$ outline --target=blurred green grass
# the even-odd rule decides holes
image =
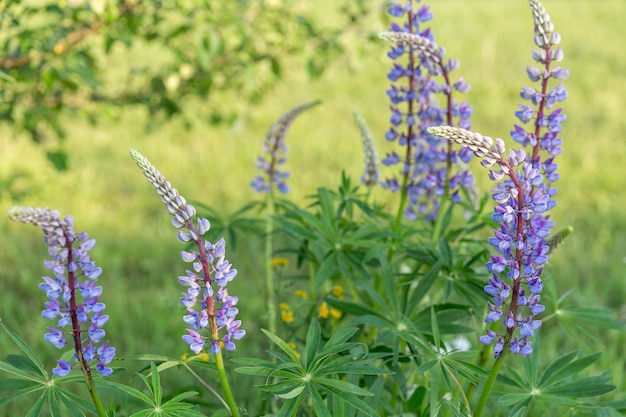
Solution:
[[[187,103],[193,128],[187,129],[182,118],[146,132],[147,115],[139,109],[125,109],[92,126],[78,117],[67,117],[66,124],[72,127],[66,143],[71,159],[71,170],[58,174],[45,162],[41,148],[33,145],[27,137],[5,129],[0,132],[0,173],[3,177],[18,169],[28,174],[20,185],[33,193],[21,203],[36,206],[49,206],[74,215],[77,229],[87,231],[99,241],[92,256],[105,271],[100,281],[111,318],[106,330],[121,357],[146,351],[178,355],[186,348],[179,339],[184,327],[179,315],[177,274],[183,270],[177,254],[180,248],[164,208],[127,153],[133,147],[147,156],[188,199],[198,200],[226,213],[258,197],[249,185],[266,130],[285,111],[304,100],[321,99],[324,103],[299,117],[288,134],[291,199],[302,201],[319,186],[336,187],[343,169],[356,180],[360,177],[363,157],[358,131],[351,117],[355,108],[365,117],[378,142],[381,157],[390,147],[383,138],[388,122],[386,44],[354,38],[353,42],[367,42],[362,53],[351,53],[332,65],[320,80],[309,81],[301,71],[285,72],[285,80],[259,104],[253,106],[227,94],[211,96],[226,108],[238,110],[243,116],[231,126],[211,126],[202,120],[202,102]],[[563,39],[565,58],[562,65],[572,71],[566,84],[570,98],[565,102],[564,153],[558,158],[560,173],[558,204],[553,216],[558,228],[571,224],[576,231],[551,259],[550,271],[561,293],[575,287],[574,299],[587,305],[609,305],[626,318],[626,212],[624,206],[626,143],[626,54],[617,41],[626,38],[626,3],[622,0],[546,0],[544,4]],[[522,85],[529,85],[524,68],[532,63],[532,22],[526,1],[482,0],[478,1],[450,0],[429,3],[435,15],[432,26],[438,43],[446,48],[448,57],[461,59],[460,75],[473,86],[466,99],[474,106],[473,129],[513,144],[509,136]],[[52,360],[58,354],[41,341],[47,323],[39,316],[44,297],[37,288],[46,251],[37,228],[14,224],[0,220],[0,317]],[[262,255],[244,241],[230,260],[241,270],[231,292],[240,291],[242,318],[251,337],[262,324],[263,301],[253,297],[259,292],[249,284],[253,270],[237,265],[242,252]],[[624,390],[626,338],[613,332],[588,344],[606,351],[601,364],[611,368],[616,384]],[[554,353],[579,347],[582,341],[563,338],[563,344],[544,347]],[[478,164],[473,168],[484,193],[492,188]],[[396,196],[380,191],[376,197],[393,207]],[[0,356],[15,350],[4,338],[0,338]],[[369,30],[385,30],[380,21],[371,19]],[[1,200],[1,213],[14,202]]]

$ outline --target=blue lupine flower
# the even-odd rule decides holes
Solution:
[[[194,242],[196,249],[180,251],[181,260],[192,264],[192,269],[186,271],[186,275],[178,277],[179,283],[187,288],[180,300],[187,311],[182,320],[191,327],[182,338],[196,355],[204,349],[205,340],[210,339],[212,352],[216,354],[220,352],[220,341],[228,351],[236,349],[233,340],[239,340],[245,336],[245,330],[240,330],[241,321],[234,319],[239,310],[234,307],[238,301],[238,297],[228,295],[227,284],[235,278],[237,272],[225,258],[225,241],[222,237],[216,244],[206,241],[202,237],[210,228],[209,220],[202,218],[194,219],[196,211],[146,158],[135,150],[131,150],[131,155],[140,169],[162,198],[176,228],[180,229],[176,235],[181,243]],[[202,336],[197,330],[209,329],[210,336]],[[217,285],[218,291],[214,291],[213,285]]]
[[[450,172],[453,162],[468,163],[472,153],[465,149],[453,150],[446,141],[428,134],[425,130],[430,126],[457,124],[464,128],[469,128],[472,109],[466,102],[459,103],[451,97],[453,92],[466,93],[470,86],[461,79],[451,84],[450,73],[459,66],[457,59],[444,61],[443,51],[434,44],[430,29],[423,29],[422,25],[433,17],[427,5],[423,5],[417,10],[418,1],[407,0],[404,5],[393,1],[387,10],[391,15],[406,20],[402,27],[393,22],[390,31],[379,36],[393,43],[388,56],[394,60],[404,60],[404,63],[394,62],[387,78],[393,83],[387,91],[391,105],[390,129],[384,134],[387,141],[397,141],[404,148],[401,159],[394,151],[382,160],[384,165],[391,166],[402,163],[402,180],[411,204],[405,210],[405,215],[412,219],[421,214],[432,220],[436,218],[441,198],[447,190],[455,203],[460,201],[459,188],[473,186],[473,175],[464,167],[460,165],[455,173]],[[393,191],[399,189],[398,179],[383,180],[382,186]],[[435,94],[444,94],[445,106],[440,106]],[[443,84],[438,84],[432,77],[443,76]]]
[[[493,303],[488,303],[487,323],[495,322],[504,317],[505,334],[497,334],[490,330],[479,340],[486,345],[498,340],[493,350],[497,358],[507,345],[512,353],[526,355],[532,354],[532,344],[528,339],[541,327],[541,321],[534,318],[545,311],[545,307],[539,303],[543,286],[541,275],[550,250],[547,240],[554,222],[549,220],[548,213],[556,204],[554,182],[559,179],[553,157],[561,152],[562,140],[556,136],[561,130],[560,124],[565,118],[560,108],[546,114],[556,103],[564,100],[568,94],[561,83],[548,91],[549,78],[563,79],[567,77],[567,71],[558,67],[551,69],[552,63],[562,60],[563,52],[557,45],[561,40],[544,8],[538,0],[530,0],[535,26],[535,42],[539,49],[533,52],[533,57],[544,69],[529,67],[527,73],[531,81],[540,83],[540,90],[524,86],[520,97],[536,106],[521,105],[516,115],[523,124],[532,123],[528,130],[516,124],[510,136],[517,142],[531,149],[527,152],[523,150],[511,150],[508,158],[504,157],[504,142],[498,138],[494,147],[492,139],[466,130],[442,127],[428,129],[431,133],[465,146],[482,159],[481,164],[490,169],[496,164],[500,169],[491,169],[489,178],[499,182],[492,196],[498,204],[494,209],[493,220],[499,223],[500,227],[488,241],[501,255],[492,255],[487,267],[492,276],[484,290],[493,297]],[[508,285],[503,277],[510,281]]]
[[[115,348],[109,348],[105,355],[98,351],[92,352],[104,337],[106,332],[102,329],[109,317],[102,314],[106,306],[98,301],[102,293],[102,287],[95,285],[102,271],[90,258],[87,252],[95,246],[95,239],[88,239],[87,233],[75,234],[73,226],[73,217],[69,215],[62,219],[58,211],[45,208],[13,207],[8,210],[9,219],[41,227],[44,233],[44,241],[48,246],[48,252],[52,259],[44,262],[44,266],[52,272],[53,277],[44,276],[40,288],[49,297],[41,316],[51,320],[56,320],[56,327],[48,327],[49,332],[44,335],[44,339],[60,350],[68,344],[67,335],[73,340],[74,358],[81,366],[96,362],[95,368],[102,376],[109,376],[113,370],[105,365],[112,361],[115,355]],[[59,359],[57,367],[52,370],[54,374],[61,377],[68,374],[74,365]],[[101,346],[108,346],[108,341]]]
[[[256,168],[260,169],[264,173],[254,177],[250,184],[257,192],[271,192],[274,186],[282,193],[286,193],[290,190],[285,181],[291,176],[288,171],[280,169],[286,162],[286,155],[288,148],[284,141],[284,137],[290,125],[299,114],[308,109],[318,104],[317,100],[296,106],[281,116],[275,124],[268,131],[263,145],[263,149],[266,156],[259,156],[256,163]]]

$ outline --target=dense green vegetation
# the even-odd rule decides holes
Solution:
[[[374,133],[381,156],[387,148],[383,135],[388,122],[386,45],[368,36],[386,27],[378,14],[372,14],[349,39],[355,49],[337,56],[320,78],[310,81],[297,54],[283,67],[280,82],[260,101],[251,105],[230,91],[214,92],[207,101],[190,97],[181,104],[189,116],[162,122],[154,130],[146,108],[130,106],[103,116],[95,126],[77,116],[61,115],[70,169],[58,173],[40,150],[48,144],[35,145],[26,134],[5,125],[0,133],[0,180],[11,178],[11,193],[0,183],[0,213],[13,204],[51,207],[74,215],[77,230],[87,230],[98,242],[92,256],[105,271],[101,279],[110,322],[107,332],[122,357],[145,351],[180,357],[188,348],[179,340],[184,326],[178,312],[179,245],[166,213],[157,203],[127,154],[130,148],[138,149],[152,161],[184,195],[210,206],[225,217],[241,206],[260,197],[249,186],[265,132],[272,122],[289,107],[313,98],[323,102],[297,119],[287,138],[290,148],[288,165],[292,172],[290,199],[302,203],[319,186],[338,187],[342,169],[355,180],[361,176],[363,156],[358,130],[352,119],[352,110],[360,111]],[[585,1],[549,0],[545,2],[562,35],[566,66],[572,70],[567,83],[569,98],[565,104],[564,152],[560,160],[558,205],[554,213],[557,229],[571,224],[575,231],[550,261],[549,274],[562,294],[572,289],[571,302],[592,306],[608,306],[626,321],[626,213],[622,207],[626,180],[622,164],[626,157],[626,82],[626,56],[615,40],[626,39],[625,4],[622,0]],[[433,25],[437,40],[446,47],[448,56],[460,58],[463,78],[473,86],[466,99],[474,106],[473,129],[511,143],[508,133],[512,126],[520,87],[526,84],[525,66],[530,64],[531,29],[526,2],[448,0],[430,3],[435,17]],[[52,363],[57,354],[41,337],[47,323],[40,316],[43,296],[37,287],[45,254],[39,230],[4,221],[0,225],[0,317]],[[249,335],[235,355],[250,356],[266,341],[258,330],[264,326],[264,300],[257,298],[262,272],[261,241],[239,239],[229,257],[240,273],[231,290],[240,294],[240,314]],[[580,348],[587,353],[603,350],[597,370],[610,369],[618,388],[616,398],[626,389],[626,336],[621,332],[583,334],[548,325],[543,331],[562,335],[541,348],[556,354]],[[239,116],[229,124],[211,125],[202,120],[204,106],[235,112]],[[374,197],[393,208],[398,197],[378,189]],[[1,357],[15,349],[6,338],[0,338]],[[476,175],[484,193],[492,187],[483,175]],[[300,275],[292,260],[284,275]]]

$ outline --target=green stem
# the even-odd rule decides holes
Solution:
[[[273,217],[275,209],[272,191],[267,193],[266,206],[266,212],[267,216],[266,220],[265,241],[265,270],[268,310],[268,329],[271,333],[276,334],[277,328],[277,315],[275,299],[275,285],[272,265],[273,249]]]
[[[506,350],[503,349],[500,356],[496,360],[494,364],[490,374],[485,384],[475,411],[473,417],[480,417],[482,413],[488,399],[504,359],[506,355]]]
[[[83,368],[83,372],[85,376],[86,381],[89,392],[96,410],[99,417],[105,417],[107,416],[96,390],[91,373]]]
[[[316,281],[315,269],[312,261],[308,261],[309,279],[309,295],[312,306],[316,306],[316,296],[315,279]]]
[[[440,202],[436,220],[434,226],[432,238],[431,243],[436,246],[440,236],[443,219],[445,217],[444,215],[447,209],[449,199],[445,196],[442,196]],[[449,188],[446,182],[446,190]]]
[[[399,232],[402,218],[404,209],[406,205],[407,198],[408,192],[408,178],[405,174],[400,190],[400,201],[398,211],[395,222],[393,232],[397,234]]]
[[[221,351],[215,354],[216,365],[221,386],[223,390],[224,395],[224,399],[228,405],[232,417],[240,417],[240,415],[232,393],[228,380]]]

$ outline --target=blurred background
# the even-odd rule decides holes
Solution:
[[[300,203],[319,186],[336,188],[343,170],[356,181],[361,177],[364,154],[352,112],[357,109],[370,125],[381,157],[394,146],[383,139],[389,122],[386,75],[389,70],[388,45],[375,37],[389,25],[385,2],[376,0],[245,0],[228,2],[71,0],[46,4],[40,1],[2,2],[0,13],[0,213],[15,204],[53,208],[75,217],[75,228],[97,239],[92,258],[105,270],[100,280],[110,320],[106,330],[120,357],[150,351],[179,357],[187,347],[179,340],[184,328],[179,311],[177,275],[183,271],[174,229],[161,202],[128,155],[132,147],[144,154],[187,199],[207,204],[225,216],[248,202],[263,199],[249,186],[266,131],[281,114],[305,100],[320,99],[322,104],[298,117],[288,134],[291,200]],[[626,319],[626,212],[624,208],[626,184],[626,54],[621,44],[626,37],[626,3],[622,0],[547,0],[543,2],[561,36],[565,58],[561,65],[571,71],[565,83],[569,96],[564,105],[563,154],[557,158],[561,175],[554,218],[557,230],[571,224],[575,232],[551,258],[549,272],[561,294],[573,289],[572,302],[613,308],[621,319]],[[527,0],[440,0],[427,2],[435,16],[430,25],[437,43],[462,64],[454,74],[472,85],[466,98],[473,107],[472,129],[513,144],[510,135],[522,85],[530,85],[524,68],[532,64],[533,24]],[[38,288],[47,252],[38,229],[5,220],[0,220],[0,317],[52,362],[59,354],[41,338],[47,324],[40,314],[45,297]],[[240,272],[230,291],[239,292],[241,316],[250,335],[262,325],[263,300],[255,299],[254,278],[262,268],[258,243],[241,238],[228,257]],[[625,335],[612,332],[593,340],[574,334],[553,349],[571,350],[589,344],[589,351],[605,350],[600,366],[613,369],[616,385],[623,387]],[[484,194],[492,188],[484,170],[475,163],[474,173]],[[393,208],[396,196],[377,189],[376,198]],[[0,356],[16,351],[7,338],[0,335]]]

